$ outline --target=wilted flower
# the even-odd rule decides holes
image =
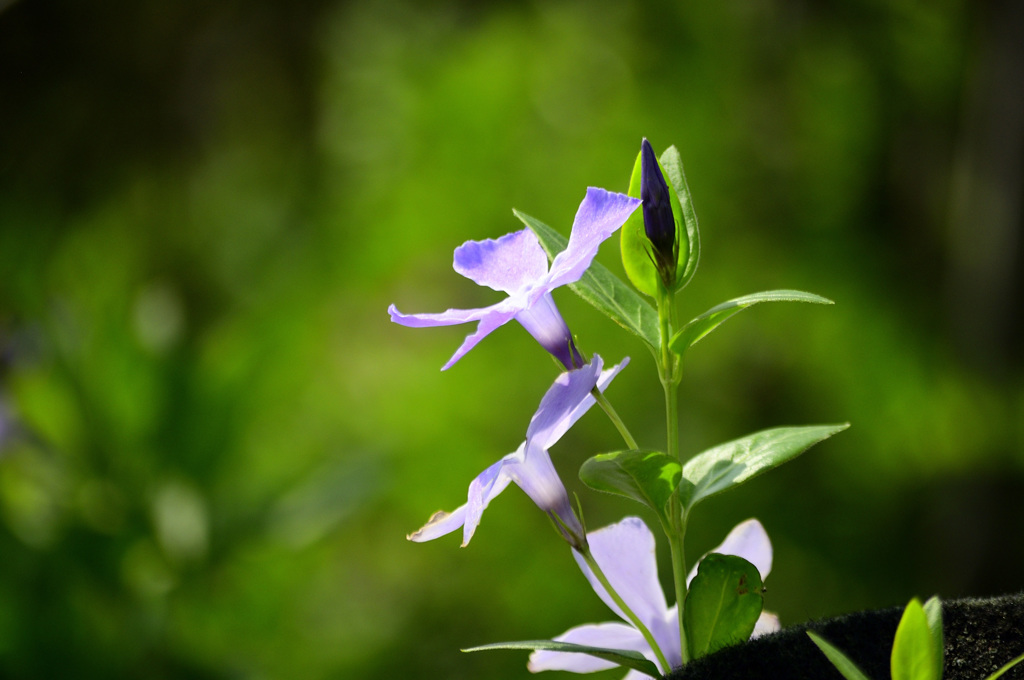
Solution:
[[[476,477],[469,486],[467,503],[450,513],[442,511],[435,513],[424,527],[408,536],[411,541],[424,542],[463,528],[463,547],[469,543],[487,505],[512,482],[520,486],[541,509],[551,516],[562,534],[570,544],[579,549],[586,545],[585,532],[570,503],[566,490],[553,466],[548,451],[596,401],[591,392],[595,386],[602,391],[628,362],[628,358],[615,367],[602,372],[603,361],[596,354],[592,361],[581,368],[560,374],[544,396],[528,427],[526,439],[515,452],[508,455],[489,467]]]
[[[455,250],[453,266],[455,271],[479,284],[507,293],[508,297],[493,305],[477,309],[450,309],[442,313],[402,314],[393,304],[388,308],[392,321],[410,327],[446,326],[478,321],[477,330],[468,336],[442,369],[448,369],[489,333],[513,319],[517,320],[539,343],[568,369],[578,368],[584,363],[573,342],[571,334],[550,293],[556,288],[579,280],[591,263],[601,243],[619,228],[640,203],[636,198],[591,187],[578,208],[567,247],[554,258],[549,269],[547,257],[533,232],[527,229],[508,234],[496,240],[468,241]]]

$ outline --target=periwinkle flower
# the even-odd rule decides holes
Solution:
[[[602,371],[603,360],[596,354],[591,362],[577,369],[560,374],[545,394],[527,429],[526,439],[516,450],[487,468],[470,483],[467,503],[450,513],[442,511],[435,513],[424,527],[409,535],[408,539],[417,542],[428,541],[463,528],[463,547],[469,543],[489,502],[503,491],[513,481],[553,520],[565,539],[575,548],[584,549],[587,543],[584,529],[572,508],[565,488],[553,466],[548,451],[595,402],[592,392],[595,386],[603,392],[620,370],[628,364],[628,357],[612,368]]]
[[[645,137],[642,141],[641,156],[641,196],[645,233],[653,248],[651,256],[665,287],[670,290],[674,290],[679,252],[675,220],[672,209],[670,190],[650,143]]]
[[[673,669],[682,665],[677,604],[668,607],[658,579],[654,535],[638,517],[627,517],[617,523],[589,533],[588,540],[591,553],[610,583],[625,603],[648,629]],[[611,622],[574,627],[554,639],[558,641],[590,646],[640,652],[657,665],[657,659],[640,632],[630,624]],[[736,526],[721,544],[710,552],[740,556],[752,563],[765,579],[771,569],[772,547],[763,526],[754,518]],[[557,670],[585,673],[613,668],[616,664],[586,654],[538,650],[531,653],[528,666],[530,671]],[[624,621],[629,620],[612,599],[581,556],[574,551],[574,557],[598,596]],[[778,620],[774,615],[763,612],[752,635],[755,636],[778,629]],[[647,675],[632,669],[623,680],[645,680]],[[661,668],[664,675],[672,670]],[[688,580],[697,572],[695,567]]]
[[[640,203],[638,199],[591,187],[578,208],[566,249],[554,258],[549,269],[547,257],[536,236],[528,228],[508,234],[496,240],[468,241],[455,250],[453,266],[455,271],[479,284],[507,294],[506,298],[493,305],[477,309],[452,309],[439,313],[403,314],[393,304],[388,308],[392,321],[410,327],[443,326],[477,322],[477,329],[468,336],[441,370],[451,367],[490,332],[515,319],[549,352],[569,370],[582,366],[584,361],[574,344],[568,327],[555,305],[550,292],[556,288],[579,280],[590,265],[601,243],[619,228]]]

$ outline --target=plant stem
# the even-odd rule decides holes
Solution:
[[[678,496],[673,496],[670,505],[670,511],[676,525],[673,532],[669,533],[674,582],[677,600],[677,607],[680,635],[681,658],[684,665],[689,662],[690,658],[684,623],[684,607],[687,590],[687,571],[684,548],[684,541],[686,529],[686,518],[680,510]]]
[[[659,376],[664,390],[666,418],[666,453],[683,464],[679,443],[678,388],[681,378],[681,357],[671,350],[670,343],[674,329],[674,294],[659,285],[658,305],[659,325],[661,348],[661,360],[659,364]],[[682,511],[678,491],[670,501],[669,514],[671,525],[667,531],[671,549],[673,572],[679,623],[681,657],[684,664],[690,660],[684,621],[684,609],[687,590],[684,545],[687,517]]]
[[[650,631],[646,626],[628,606],[614,589],[603,572],[589,549],[580,553],[595,576],[618,607],[623,612],[633,625],[642,635],[654,653],[661,667],[663,673],[667,674],[672,670],[660,647]]]
[[[678,413],[677,390],[680,379],[678,367],[679,358],[669,346],[673,330],[674,304],[674,294],[659,286],[658,307],[661,354],[659,365],[659,376],[665,394],[666,412],[666,454],[679,459],[680,455],[678,444]]]
[[[603,393],[595,386],[591,392],[597,402],[608,416],[623,438],[627,446],[631,449],[638,449],[637,441],[634,439],[626,426]]]

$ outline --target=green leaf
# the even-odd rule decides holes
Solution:
[[[624,496],[642,503],[655,511],[666,527],[671,525],[667,512],[667,506],[680,481],[681,467],[677,460],[662,452],[646,450],[626,450],[594,456],[586,461],[580,468],[579,478],[588,486],[596,490]]]
[[[933,596],[926,601],[923,606],[927,618],[931,636],[933,643],[933,649],[936,655],[936,669],[937,667],[941,678],[941,670],[944,666],[944,647],[943,632],[942,605],[940,600],[937,596]]]
[[[551,651],[588,654],[622,666],[636,670],[655,678],[663,678],[655,664],[638,652],[630,650],[619,650],[587,646],[548,640],[530,641],[496,643],[469,648],[460,651],[467,652],[507,649],[514,650],[544,650]]]
[[[689,651],[693,658],[698,658],[729,645],[745,641],[750,637],[763,606],[762,583],[759,573],[755,566],[741,557],[713,553],[706,556],[700,563],[697,574],[692,581],[686,595],[683,616]]]
[[[677,279],[677,289],[684,287],[692,278],[696,271],[700,255],[700,240],[698,222],[678,149],[674,145],[667,148],[660,158],[660,162],[665,174],[676,193],[680,206],[682,221],[685,228],[685,236],[688,242],[688,249],[684,251],[681,246],[680,253],[687,252],[682,272]]]
[[[987,678],[986,680],[996,680],[1015,666],[1023,661],[1024,661],[1024,654],[1023,654],[1013,659]]]
[[[680,498],[685,513],[700,501],[734,487],[801,454],[815,444],[847,428],[850,424],[793,427],[783,427],[765,430],[722,444],[698,454],[683,465]]]
[[[808,630],[807,633],[811,639],[821,650],[846,680],[870,680],[867,675],[862,672],[845,654],[821,637],[812,631]]]
[[[654,352],[661,348],[657,313],[653,307],[603,265],[594,261],[578,282],[568,285],[575,293],[614,321],[646,342]],[[548,256],[552,258],[567,247],[567,239],[547,225],[524,213],[514,210],[514,214],[535,233]]]
[[[661,281],[649,252],[651,245],[646,235],[642,206],[631,214],[621,229],[620,245],[624,268],[628,277],[635,287],[643,293],[655,298]],[[675,184],[662,166],[662,173],[668,178],[669,194],[676,230],[676,238],[679,243],[679,261],[677,265],[677,289],[683,286],[679,281],[683,278],[691,253],[688,249],[688,241],[682,238],[683,233],[688,233],[684,227],[684,215]],[[641,154],[638,154],[634,166],[627,195],[640,199],[641,191],[642,171]]]
[[[891,664],[891,672],[892,680],[941,680],[942,668],[935,665],[936,657],[928,617],[919,600],[915,598],[908,603],[897,629],[892,649]]]
[[[728,319],[743,309],[763,302],[792,301],[822,304],[835,304],[831,300],[814,294],[793,290],[776,290],[756,293],[729,300],[714,307],[688,322],[671,340],[670,346],[673,351],[680,354],[704,337]]]

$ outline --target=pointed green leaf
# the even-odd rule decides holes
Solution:
[[[698,222],[678,149],[674,145],[667,148],[660,159],[661,165],[670,184],[675,190],[680,206],[682,221],[685,228],[680,235],[685,235],[689,246],[685,251],[681,248],[680,253],[689,253],[684,259],[682,272],[679,276],[677,282],[677,289],[684,287],[692,278],[696,271],[700,255],[700,240]]]
[[[1024,654],[1021,655],[1013,659],[987,678],[986,680],[996,680],[1015,666],[1023,661],[1024,661]]]
[[[870,678],[865,674],[842,652],[813,631],[808,630],[807,633],[811,639],[821,650],[846,680],[870,680]]]
[[[933,649],[936,655],[936,668],[940,669],[940,677],[941,675],[941,670],[944,666],[944,646],[943,633],[942,604],[938,596],[933,596],[926,601],[923,606],[927,618],[933,644]]]
[[[891,659],[891,672],[892,680],[941,680],[942,668],[935,665],[936,656],[934,651],[932,634],[927,615],[919,600],[915,598],[908,603],[897,629],[893,645]]]
[[[633,212],[622,227],[620,240],[621,252],[624,268],[629,279],[638,290],[652,297],[656,296],[660,282],[658,273],[649,253],[651,246],[645,230],[642,207]],[[677,289],[683,287],[678,282],[684,275],[691,252],[687,249],[689,241],[681,237],[688,232],[684,226],[684,215],[675,184],[663,166],[661,171],[668,179],[669,195],[676,228],[676,237],[680,244],[677,268]],[[638,153],[634,166],[627,195],[640,199],[642,175],[641,155]]]
[[[673,351],[680,354],[704,337],[728,319],[743,309],[759,303],[773,301],[792,301],[822,304],[834,304],[832,300],[810,293],[792,290],[774,290],[751,294],[727,301],[712,308],[687,323],[672,339],[670,345]]]
[[[620,325],[641,338],[656,352],[660,347],[658,316],[654,308],[620,279],[600,263],[594,261],[579,281],[568,286],[579,296]],[[548,256],[552,258],[567,247],[567,239],[547,225],[528,215],[514,210],[514,214],[535,233]]]
[[[619,650],[587,646],[548,640],[540,641],[529,641],[497,643],[468,648],[460,651],[469,652],[505,649],[516,650],[543,650],[561,652],[588,654],[622,666],[630,668],[646,674],[654,678],[663,678],[655,664],[638,652],[630,650]]]
[[[758,432],[707,450],[695,456],[683,465],[680,494],[683,510],[687,512],[700,501],[736,486],[801,454],[815,444],[850,426],[846,424],[775,428]]]
[[[745,641],[750,637],[763,606],[761,577],[755,566],[741,557],[714,553],[706,556],[700,563],[697,574],[692,581],[686,595],[683,616],[689,651],[693,658],[698,658],[729,645]]]
[[[646,450],[626,450],[594,456],[583,463],[579,473],[580,479],[588,486],[596,490],[619,495],[635,500],[653,509],[666,526],[670,526],[666,508],[680,481],[681,467],[677,460],[662,452]]]

